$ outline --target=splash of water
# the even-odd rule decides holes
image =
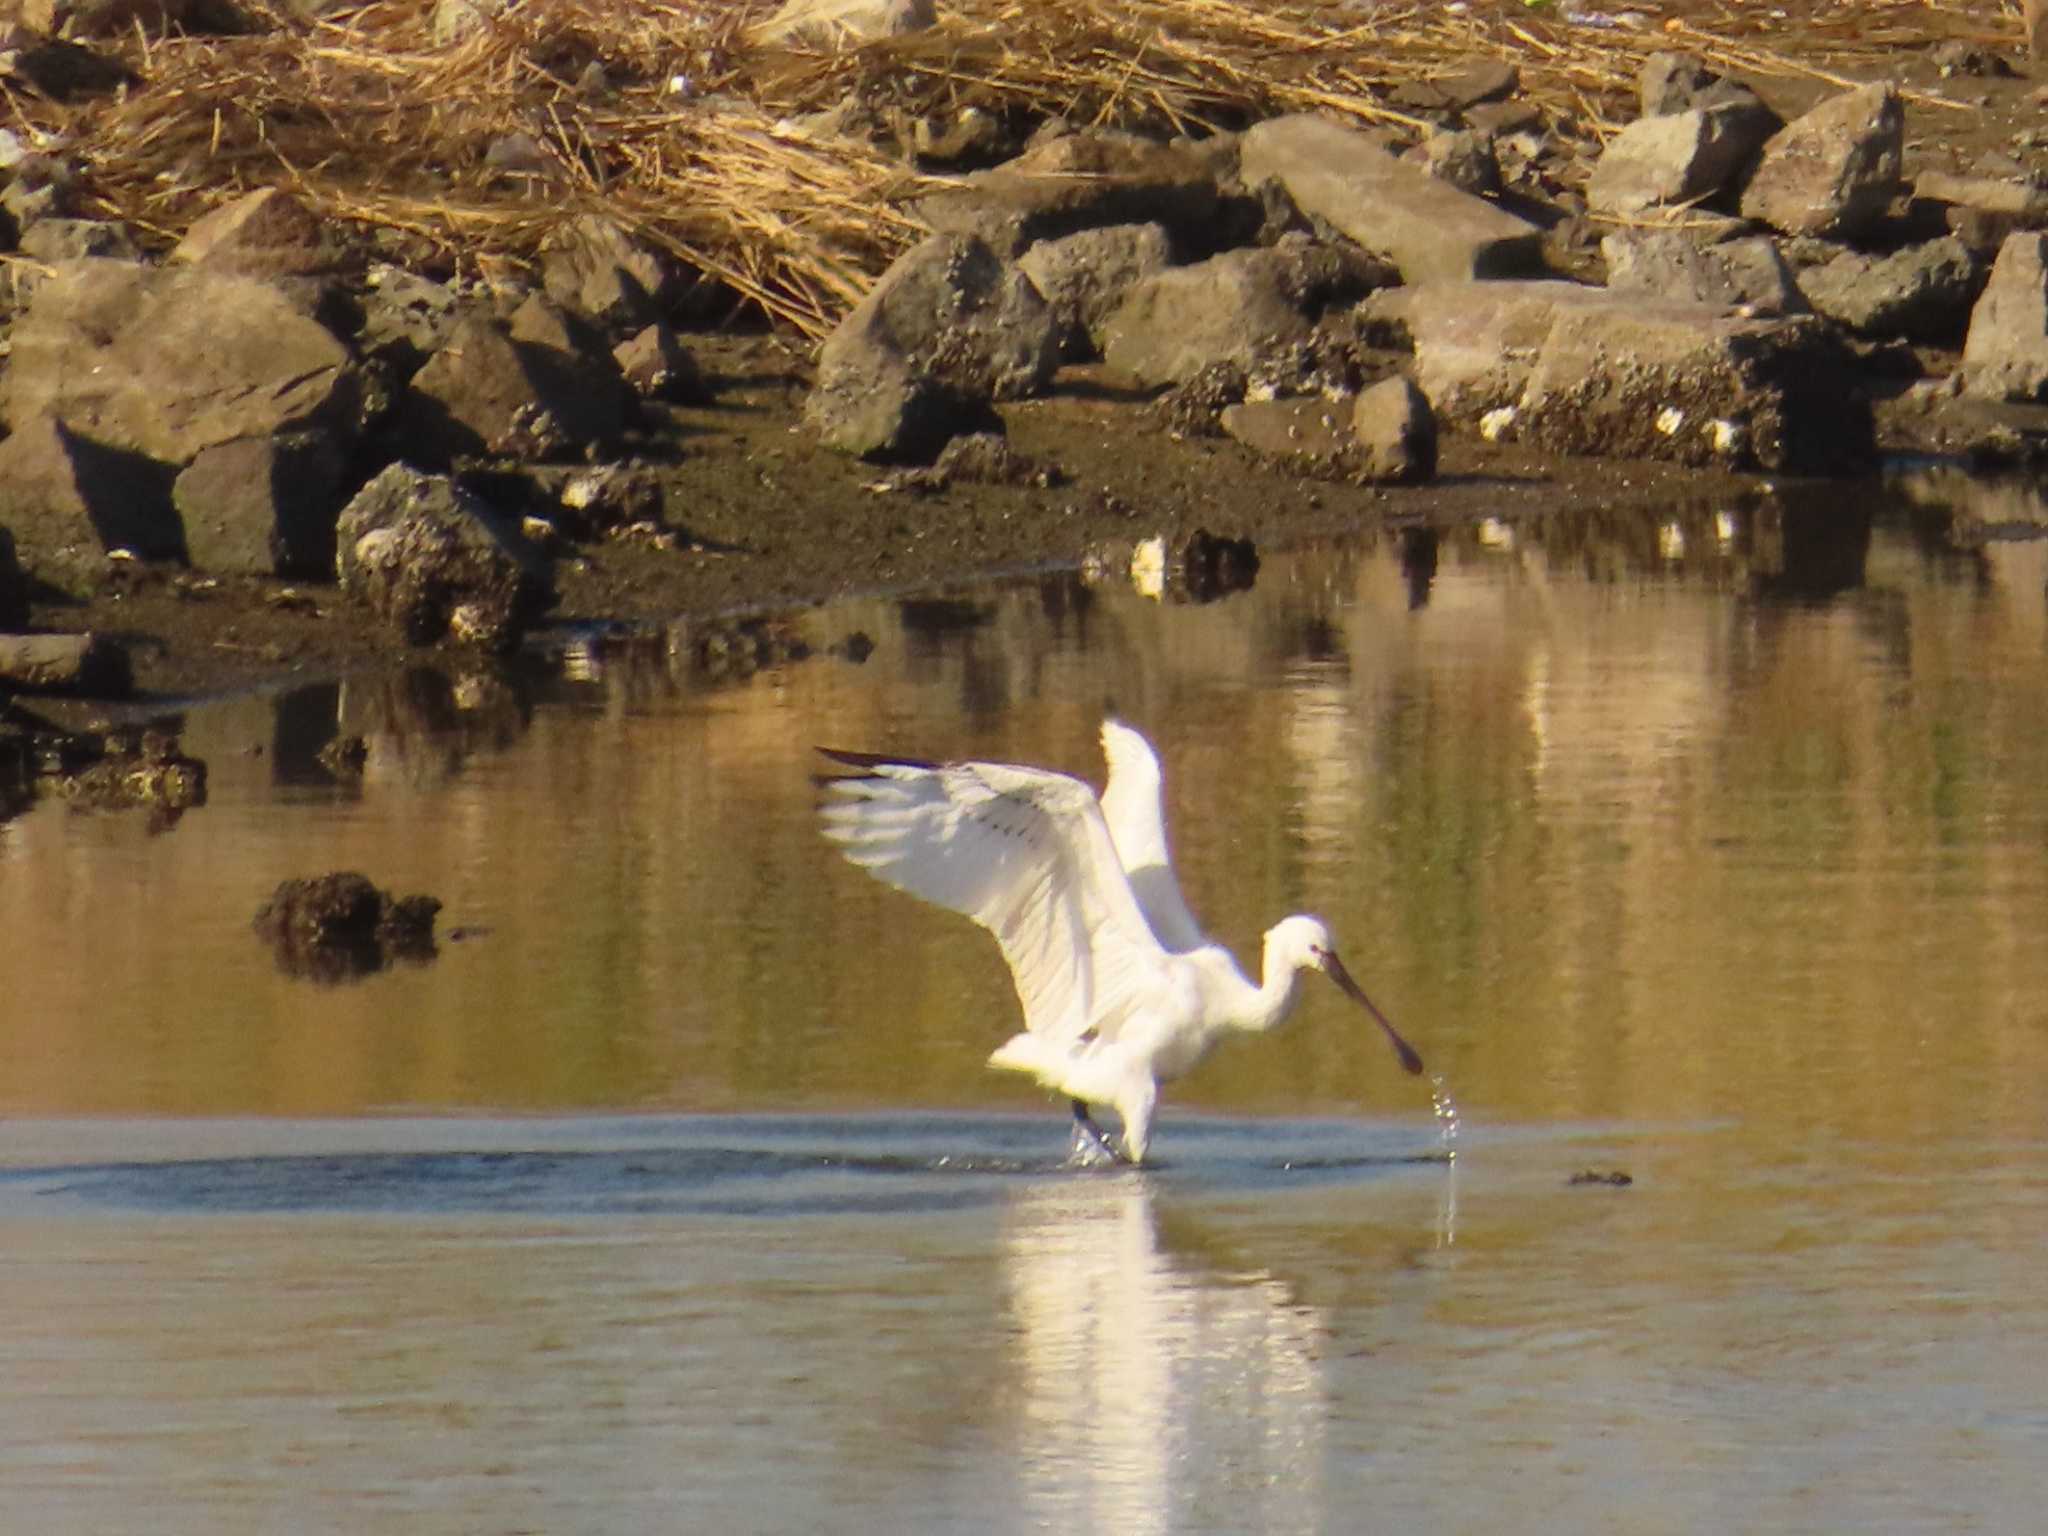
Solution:
[[[1431,1078],[1433,1111],[1439,1127],[1440,1141],[1446,1161],[1455,1163],[1457,1155],[1457,1139],[1460,1127],[1460,1113],[1441,1075],[1433,1074]]]
[[[1438,1216],[1436,1246],[1440,1249],[1452,1247],[1456,1243],[1458,1218],[1457,1205],[1457,1140],[1460,1127],[1460,1113],[1441,1075],[1433,1074],[1431,1079],[1433,1111],[1439,1127],[1440,1143],[1446,1165],[1446,1174]]]

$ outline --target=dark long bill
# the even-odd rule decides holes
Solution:
[[[1366,1009],[1386,1034],[1405,1071],[1418,1076],[1423,1070],[1422,1058],[1403,1038],[1386,1017],[1357,984],[1334,953],[1322,951],[1323,969],[1342,991]]]

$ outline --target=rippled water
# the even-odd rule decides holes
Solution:
[[[1589,516],[1269,557],[1252,592],[1200,605],[1068,577],[820,610],[793,623],[812,655],[756,669],[758,634],[703,628],[491,670],[349,682],[187,710],[182,742],[209,764],[209,803],[167,827],[45,803],[0,825],[0,1280],[0,1526],[111,1531],[817,1529],[2019,1530],[2032,1525],[2048,1458],[2048,1309],[2038,1277],[2048,1160],[2048,543],[1973,534],[1925,487],[1909,498],[1695,508],[1646,522]],[[992,944],[841,865],[811,826],[814,743],[1015,757],[1097,774],[1094,726],[1110,700],[1160,746],[1189,903],[1242,955],[1283,911],[1317,909],[1431,1071],[1411,1080],[1331,988],[1311,993],[1286,1034],[1224,1052],[1168,1097],[1148,1173],[1067,1170],[1065,1110],[980,1064],[1015,1010]],[[318,985],[281,971],[248,922],[279,879],[339,868],[443,899],[440,956],[347,985]],[[316,754],[342,731],[369,742],[363,780],[336,779]]]

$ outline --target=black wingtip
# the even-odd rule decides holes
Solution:
[[[899,767],[932,771],[942,767],[940,763],[928,760],[819,746],[814,749],[825,757],[850,767],[865,769],[884,767]]]

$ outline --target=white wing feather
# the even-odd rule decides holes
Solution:
[[[898,889],[972,918],[996,936],[1011,970],[1030,1032],[1064,1044],[1092,1029],[1109,1037],[1148,989],[1165,957],[1133,896],[1093,790],[1067,775],[1009,765],[971,762],[933,766],[880,763],[858,775],[827,780],[830,798],[820,810],[826,835],[840,843],[847,858]]]
[[[1102,812],[1117,853],[1143,915],[1164,950],[1179,955],[1205,946],[1208,942],[1187,907],[1174,874],[1167,845],[1162,798],[1163,773],[1155,753],[1142,734],[1114,719],[1105,719],[1100,736],[1110,772],[1101,800]]]

